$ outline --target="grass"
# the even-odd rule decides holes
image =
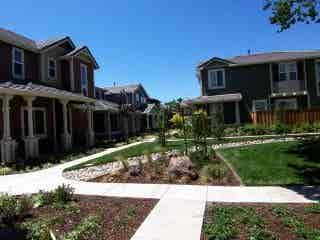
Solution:
[[[273,143],[226,149],[220,149],[219,151],[222,155],[234,168],[246,186],[247,185],[320,185],[320,162],[319,155],[320,147],[318,142],[307,141],[301,142],[296,141],[292,142]]]

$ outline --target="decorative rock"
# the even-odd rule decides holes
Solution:
[[[131,176],[138,176],[140,175],[142,171],[141,166],[140,164],[134,164],[129,166],[129,171],[128,171]]]
[[[152,161],[158,161],[163,159],[163,158],[162,154],[158,153],[152,153],[151,156]]]
[[[194,165],[191,161],[188,156],[174,156],[170,158],[170,160],[168,168],[168,172],[171,177],[175,177],[187,175],[188,176],[193,180],[197,179],[198,177],[198,175],[194,168]]]

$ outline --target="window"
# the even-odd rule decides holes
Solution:
[[[214,70],[209,70],[208,73],[208,88],[211,89],[218,89],[225,88],[225,70],[223,69],[216,69]]]
[[[297,70],[297,66],[296,62],[291,62],[289,63],[280,63],[279,66],[279,81],[297,80],[298,80]]]
[[[81,88],[81,92],[83,95],[87,96],[87,66],[83,64],[80,64],[80,76]]]
[[[46,116],[46,112],[45,108],[33,108],[33,121],[34,135],[38,137],[43,137],[43,138],[47,136],[47,131]],[[23,108],[22,110],[23,112],[21,121],[23,125],[22,126],[22,135],[25,136],[29,135],[28,124],[28,113],[26,108]]]
[[[136,104],[139,104],[140,102],[140,97],[139,93],[136,93],[135,96]]]
[[[298,105],[297,107],[297,99],[293,98],[291,99],[279,99],[275,100],[275,109],[279,110],[280,109],[286,109],[288,110],[293,109],[293,110],[297,109]]]
[[[316,85],[317,95],[320,96],[320,60],[318,60],[315,62],[316,78]]]
[[[263,111],[267,111],[268,105],[267,99],[261,99],[259,100],[253,100],[253,104],[252,107],[253,112]]]
[[[23,78],[24,76],[24,53],[22,49],[14,48],[13,47],[12,54],[12,64],[13,76],[16,78]]]
[[[48,63],[48,73],[49,79],[53,80],[56,79],[56,62],[53,58],[49,58]]]

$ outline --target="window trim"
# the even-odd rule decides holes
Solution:
[[[278,70],[279,82],[281,82],[280,78],[281,79],[280,75],[284,73],[286,74],[286,80],[284,81],[295,81],[299,80],[298,77],[298,69],[297,62],[293,61],[289,62],[280,62],[278,65],[279,72]],[[291,80],[290,77],[290,73],[294,73],[291,71],[289,71],[288,65],[290,64],[294,64],[295,68],[296,78],[295,80]],[[280,71],[281,67],[279,66],[284,65],[285,65],[285,71],[283,72]]]
[[[47,109],[44,107],[32,107],[33,121],[34,132],[34,136],[37,137],[42,138],[40,139],[46,138],[48,137],[47,120]],[[41,111],[43,112],[44,120],[44,133],[42,134],[36,134],[35,125],[35,111]],[[25,117],[24,112],[29,110],[28,109],[27,107],[22,107],[21,110],[21,133],[23,138],[27,136],[26,135],[25,128],[26,130],[25,121]]]
[[[267,111],[268,109],[268,99],[254,99],[256,100],[252,100],[252,111],[255,112]],[[258,111],[256,110],[256,106],[255,104],[258,103],[264,103],[265,105],[264,110],[260,110]]]
[[[209,69],[208,72],[208,88],[209,90],[220,89],[224,89],[226,86],[225,73],[225,69],[220,68],[218,69]],[[220,71],[222,72],[223,84],[222,86],[212,86],[212,84],[210,84],[211,79],[210,78],[211,73],[214,72],[214,73],[218,72]]]
[[[48,72],[48,79],[51,80],[56,80],[57,78],[57,62],[53,57],[49,57],[48,60],[47,64],[48,64],[47,70]],[[55,76],[53,77],[50,76],[50,69],[51,69],[50,65],[50,61],[53,61],[54,63],[54,68]]]
[[[80,79],[81,93],[83,96],[83,89],[87,90],[86,91],[87,97],[88,95],[88,66],[86,64],[80,63]],[[81,68],[84,68],[85,70],[85,81],[86,79],[84,86],[83,84],[82,77],[82,73]]]
[[[318,62],[320,65],[320,59],[316,59],[318,60],[315,60],[315,66],[316,82],[316,88],[317,96],[320,96],[320,86],[319,88],[320,81],[320,77],[318,73],[320,72],[320,67],[319,69]]]
[[[24,79],[25,75],[25,71],[24,66],[25,68],[24,59],[24,50],[20,48],[14,47],[12,49],[12,73],[14,77],[15,78],[20,79]],[[15,63],[23,65],[22,66],[22,73],[21,75],[17,75],[15,72],[15,64],[17,64]],[[21,53],[22,61],[20,62],[16,62],[15,55],[15,53],[16,51]]]

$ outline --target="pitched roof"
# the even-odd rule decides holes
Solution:
[[[146,108],[143,112],[143,113],[147,114],[151,114],[156,108],[156,104],[148,104]]]
[[[67,99],[71,101],[73,101],[94,102],[96,100],[84,96],[82,95],[63,90],[55,88],[37,84],[30,82],[27,84],[18,84],[7,81],[9,82],[0,83],[0,93],[5,92],[11,92],[14,94],[26,95],[35,96],[39,96],[52,98],[63,99]]]
[[[116,103],[104,100],[96,100],[94,104],[95,104],[94,109],[96,111],[106,111],[119,112],[120,110],[120,106],[117,104]]]
[[[73,50],[62,57],[66,58],[70,57],[75,56],[82,52],[86,52],[89,56],[93,62],[96,69],[100,68],[99,67],[99,66],[96,60],[87,46],[81,46],[83,47],[78,47]]]
[[[320,50],[307,50],[303,51],[284,51],[270,52],[245,55],[236,56],[231,58],[223,59],[215,57],[203,62],[198,65],[198,67],[201,67],[209,64],[213,61],[224,61],[226,64],[231,65],[247,65],[263,63],[274,62],[292,60],[304,59],[320,57]]]
[[[128,85],[125,85],[109,87],[105,87],[104,90],[107,90],[106,94],[109,93],[118,94],[122,92],[132,93],[136,91],[141,85],[139,84],[132,84]]]
[[[22,35],[6,29],[2,28],[0,28],[0,40],[17,46],[30,51],[37,52],[38,52],[47,48],[53,45],[63,41],[69,41],[73,48],[75,47],[73,42],[72,41],[68,36],[64,36],[56,38],[54,38],[42,41],[36,41],[28,38]]]
[[[187,99],[182,101],[181,105],[183,106],[187,106],[192,105],[213,103],[232,102],[237,102],[242,100],[242,94],[240,93],[233,93],[231,94],[227,94],[208,96],[202,96],[191,99]]]

